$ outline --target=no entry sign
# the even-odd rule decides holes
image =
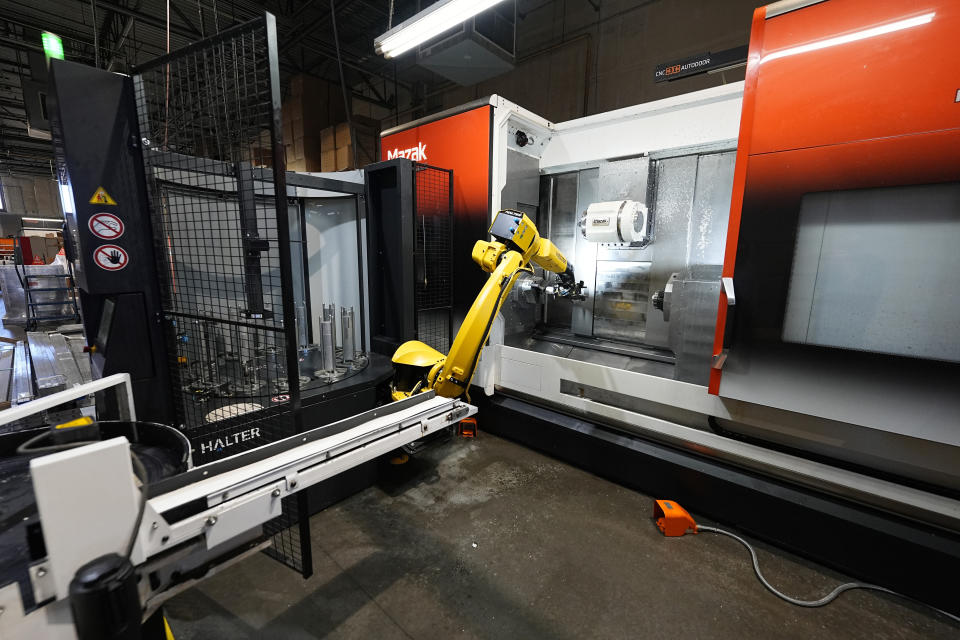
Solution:
[[[99,247],[94,250],[93,257],[95,263],[101,268],[108,271],[118,271],[124,268],[130,260],[126,250],[116,245],[108,244]]]

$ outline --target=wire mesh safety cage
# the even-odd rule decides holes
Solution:
[[[414,185],[414,219],[415,254],[414,259],[416,326],[417,339],[444,353],[448,351],[452,343],[453,303],[452,238],[453,230],[452,171],[422,164],[415,163],[413,167]]]
[[[134,82],[162,306],[176,421],[192,443],[194,462],[200,465],[294,435],[300,430],[296,330],[284,158],[273,150],[282,149],[275,21],[271,14],[258,18],[137,67]],[[306,498],[295,496],[284,501],[283,515],[263,527],[274,540],[267,553],[307,575],[311,569]]]

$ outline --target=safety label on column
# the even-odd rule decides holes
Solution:
[[[109,244],[100,246],[94,250],[93,258],[95,263],[101,268],[108,271],[118,271],[126,267],[129,260],[128,252],[119,246]]]
[[[103,186],[99,186],[89,201],[90,204],[117,205],[117,203],[104,188]]]
[[[93,215],[89,218],[88,227],[93,235],[104,240],[115,240],[124,234],[124,224],[116,215],[105,212],[100,212]]]

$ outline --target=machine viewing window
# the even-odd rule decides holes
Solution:
[[[803,197],[782,333],[786,342],[859,350],[937,360],[960,361],[960,343],[956,339],[960,302],[960,183],[810,193]]]
[[[596,166],[541,177],[538,222],[561,252],[570,257],[586,287],[583,301],[537,295],[539,283],[535,278],[518,284],[519,292],[506,309],[506,344],[683,381],[705,385],[709,374],[726,230],[726,214],[731,196],[735,155],[730,149],[688,149],[598,162]],[[543,274],[548,285],[554,276]]]

